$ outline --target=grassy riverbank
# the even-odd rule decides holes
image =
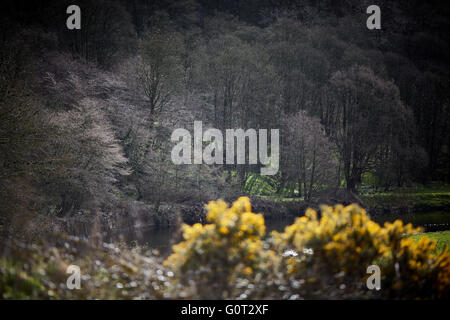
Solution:
[[[407,208],[412,211],[416,211],[441,210],[450,208],[450,186],[444,185],[437,186],[431,185],[433,186],[421,186],[413,188],[404,189],[388,192],[381,192],[369,194],[362,194],[360,197],[366,207],[373,209],[386,209],[386,210],[398,208]]]
[[[359,203],[372,215],[392,215],[397,218],[405,214],[412,213],[450,212],[450,185],[435,185],[423,186],[419,185],[414,187],[405,188],[384,192],[375,191],[369,192],[367,190],[356,195],[344,189],[331,190],[320,192],[309,201],[299,198],[276,196],[262,196],[252,197],[258,211],[261,200],[267,204],[260,211],[265,213],[265,218],[281,218],[287,215],[296,216],[302,215],[305,209],[308,207],[319,209],[321,204],[327,204],[332,205],[338,203]]]
[[[231,207],[222,201],[211,202],[208,207],[208,225],[183,226],[183,239],[175,245],[173,253],[166,259],[149,250],[139,247],[131,249],[121,245],[104,243],[98,238],[83,239],[62,235],[55,237],[52,242],[46,241],[27,243],[11,239],[0,248],[0,299],[227,299],[270,299],[448,299],[450,291],[449,272],[450,252],[435,253],[434,247],[435,240],[422,239],[417,241],[404,238],[416,233],[415,229],[398,221],[378,227],[360,207],[355,205],[331,207],[318,217],[317,212],[311,211],[303,218],[298,220],[283,231],[266,237],[266,226],[262,214],[252,213],[249,198],[241,197]],[[366,266],[380,262],[382,291],[366,290]],[[81,290],[68,290],[76,276],[68,278],[68,270],[76,266],[82,275],[79,283]],[[449,232],[443,234],[448,240]]]

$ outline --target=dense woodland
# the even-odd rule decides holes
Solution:
[[[87,0],[83,1],[2,1],[0,28],[0,228],[3,236],[20,235],[33,236],[44,230],[70,230],[69,220],[84,221],[88,227],[109,223],[113,228],[120,217],[148,211],[162,220],[168,206],[187,203],[201,205],[209,200],[246,195],[298,198],[306,202],[325,189],[345,188],[355,193],[384,191],[416,184],[448,183],[450,179],[450,116],[449,93],[449,4],[418,1],[376,1],[381,10],[382,30],[368,30],[366,9],[373,1],[193,0],[172,1],[166,0]],[[280,169],[275,176],[260,176],[260,165],[174,165],[171,160],[171,132],[177,128],[192,129],[195,120],[203,121],[204,128],[281,129]],[[66,9],[69,4],[78,4],[82,12],[82,30],[68,30]]]

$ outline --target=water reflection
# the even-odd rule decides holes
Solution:
[[[400,215],[382,215],[373,217],[373,220],[381,224],[387,221],[392,222],[397,219],[401,219],[405,223],[412,223],[415,227],[420,226],[424,228],[426,233],[427,232],[442,231],[450,229],[450,212],[428,212],[424,213],[407,213]]]
[[[162,256],[167,256],[170,254],[172,245],[182,240],[181,233],[177,228],[164,228],[146,227],[148,228],[130,229],[125,229],[106,236],[104,240],[108,242],[117,242],[122,241],[131,246],[138,245],[158,250]],[[426,232],[450,230],[450,212],[429,212],[427,213],[410,213],[399,215],[382,215],[374,216],[373,220],[381,224],[387,221],[393,221],[397,219],[401,219],[406,223],[411,223],[415,226],[422,226]],[[274,230],[283,231],[285,227],[293,222],[294,218],[289,219],[277,220],[266,220],[267,232]]]

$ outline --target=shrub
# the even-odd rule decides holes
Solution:
[[[298,253],[295,257],[284,255],[282,262],[285,266],[285,278],[289,288],[289,294],[295,294],[305,298],[319,297],[324,298],[353,298],[367,296],[393,298],[441,298],[448,293],[450,287],[448,283],[450,267],[449,262],[450,257],[448,253],[434,254],[435,243],[427,239],[416,243],[406,236],[421,231],[421,228],[413,228],[411,224],[404,225],[400,220],[385,223],[383,227],[371,220],[364,210],[357,205],[344,206],[338,205],[334,207],[322,206],[320,219],[314,210],[308,209],[304,217],[298,218],[293,225],[287,227],[283,233],[273,232],[273,242],[279,252],[293,250]],[[378,292],[369,291],[366,286],[367,267],[376,263],[381,269],[382,290]]]
[[[320,214],[309,208],[304,217],[299,218],[282,233],[274,232],[266,238],[263,215],[252,213],[249,198],[242,197],[229,208],[224,201],[209,202],[207,219],[210,224],[205,225],[183,226],[185,241],[174,246],[174,252],[164,263],[174,271],[179,282],[190,286],[191,295],[206,298],[357,298],[448,298],[449,286],[450,256],[447,252],[435,253],[435,242],[425,239],[417,243],[407,236],[422,230],[409,224],[405,225],[399,220],[382,226],[372,221],[365,211],[357,205],[328,207],[323,205]],[[372,291],[366,287],[367,267],[376,263],[381,269],[382,291]]]
[[[57,239],[55,246],[44,243],[29,245],[17,242],[4,246],[0,260],[0,299],[159,299],[163,298],[246,299],[359,298],[418,299],[448,299],[450,290],[450,253],[446,250],[435,250],[435,241],[425,238],[415,242],[409,235],[421,230],[398,220],[381,226],[370,219],[365,210],[356,205],[331,207],[323,206],[320,213],[310,209],[282,232],[273,232],[267,236],[263,216],[252,212],[249,198],[241,197],[229,207],[223,200],[208,203],[207,224],[183,225],[183,241],[175,245],[173,254],[168,257],[162,266],[161,259],[150,254],[102,243],[97,244],[84,240],[64,236]],[[78,265],[82,272],[82,290],[68,290],[66,284],[66,270],[69,264]],[[379,265],[381,272],[381,291],[369,290],[366,285],[367,267],[374,264]]]
[[[189,284],[191,295],[201,298],[225,298],[248,297],[244,292],[243,287],[250,283],[255,274],[266,273],[273,265],[272,260],[276,260],[276,253],[264,247],[265,226],[263,216],[251,212],[250,200],[245,197],[241,197],[230,207],[222,200],[210,202],[207,206],[208,211],[207,220],[210,224],[202,225],[197,223],[192,226],[183,225],[183,236],[185,241],[181,242],[173,247],[174,253],[165,261],[165,265],[170,267],[174,271],[177,278],[184,284]]]
[[[173,274],[158,263],[158,258],[149,254],[145,256],[134,250],[130,250],[106,243],[94,244],[79,238],[62,236],[58,238],[56,245],[45,243],[34,244],[30,245],[18,242],[11,243],[5,251],[10,251],[7,256],[4,251],[0,259],[0,299],[163,299],[169,284],[168,280]],[[81,275],[81,289],[68,290],[66,282],[69,276],[66,272],[69,265],[76,265],[80,267]]]

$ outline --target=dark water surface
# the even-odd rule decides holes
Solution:
[[[117,242],[121,241],[131,246],[138,245],[158,250],[164,256],[170,254],[172,245],[182,240],[181,233],[177,228],[159,227],[145,227],[137,229],[126,229],[118,231],[106,236],[104,240],[110,242]],[[415,226],[420,226],[424,228],[426,232],[441,231],[450,229],[450,212],[427,212],[425,213],[408,213],[400,215],[381,215],[373,217],[373,220],[381,224],[387,221],[391,222],[400,219],[407,223],[411,223]],[[266,220],[267,233],[273,230],[283,231],[285,227],[293,222],[294,218],[290,219]]]

